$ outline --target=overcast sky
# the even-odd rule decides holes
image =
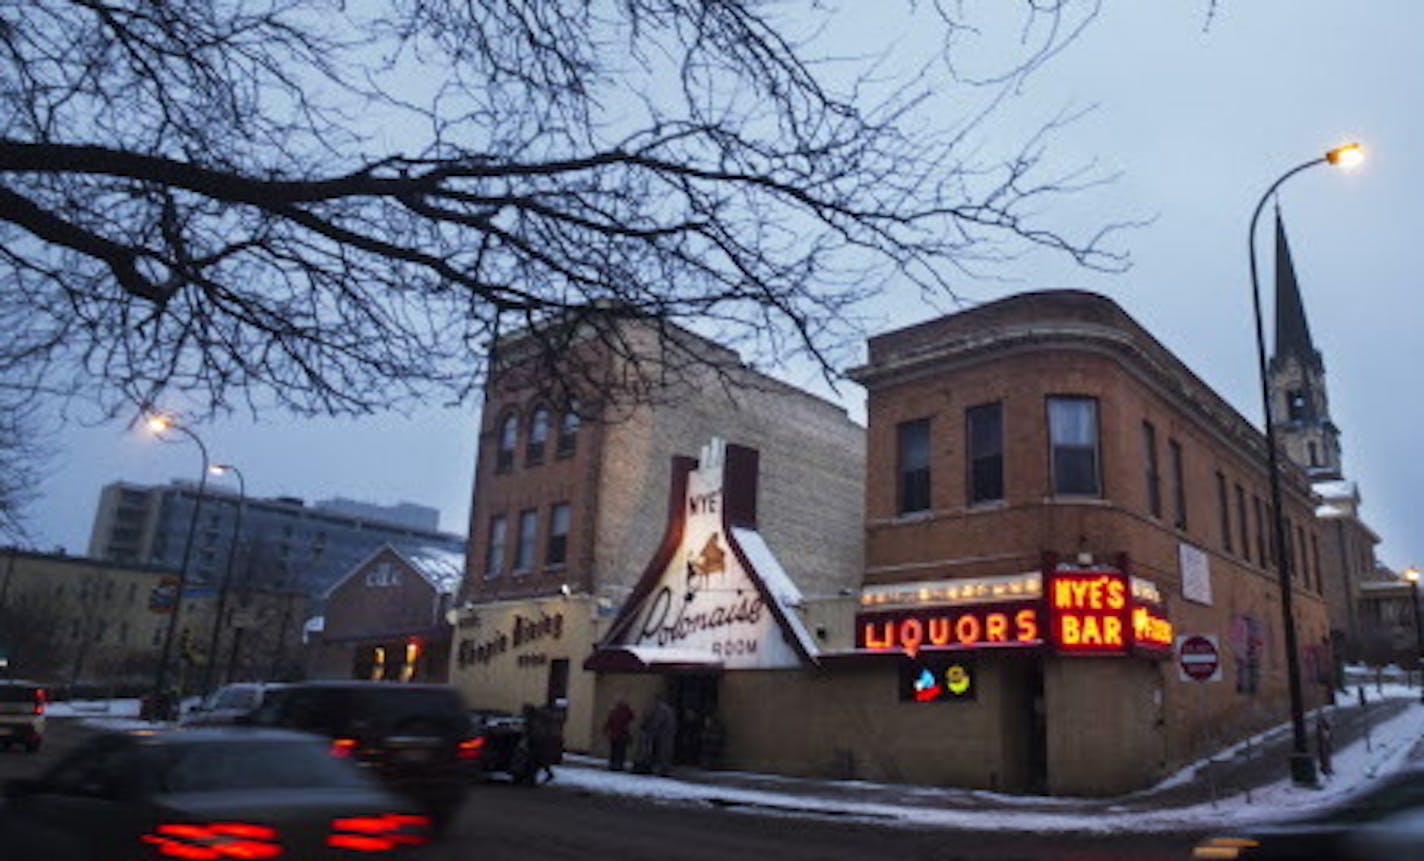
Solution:
[[[1340,142],[1357,139],[1369,147],[1368,163],[1352,174],[1321,167],[1289,181],[1280,199],[1313,335],[1325,359],[1332,417],[1341,430],[1345,473],[1361,485],[1365,519],[1382,536],[1381,559],[1396,568],[1424,559],[1424,537],[1417,531],[1418,439],[1424,423],[1418,356],[1424,348],[1424,306],[1416,295],[1424,250],[1417,226],[1424,199],[1424,65],[1418,49],[1424,6],[1415,0],[1368,0],[1346,5],[1315,0],[1225,0],[1205,31],[1207,0],[1107,0],[1100,19],[1005,108],[1024,129],[1065,109],[1096,107],[1057,139],[1053,152],[1065,166],[1089,160],[1120,176],[1112,186],[1083,199],[1078,216],[1156,217],[1123,240],[1134,261],[1127,274],[1111,276],[1082,271],[1066,261],[1035,256],[999,274],[1007,280],[959,285],[970,298],[982,300],[1030,289],[1073,287],[1108,293],[1244,414],[1259,421],[1246,251],[1246,223],[1260,193],[1282,172]],[[474,405],[362,420],[236,420],[199,428],[214,460],[238,463],[253,495],[343,496],[381,503],[411,501],[438,507],[444,530],[466,532],[479,415]],[[117,479],[153,484],[198,476],[198,452],[187,442],[164,444],[122,426],[70,427],[53,439],[57,453],[29,518],[38,546],[84,553],[100,487]],[[899,299],[883,311],[877,329],[909,324],[938,314],[927,304]],[[847,383],[837,397],[857,417],[863,416],[863,392]],[[1269,220],[1262,220],[1263,288],[1271,286]]]

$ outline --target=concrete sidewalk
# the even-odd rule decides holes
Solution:
[[[898,808],[1091,816],[1098,814],[1126,815],[1217,804],[1249,805],[1248,794],[1288,778],[1288,756],[1292,740],[1289,722],[1258,735],[1250,744],[1237,744],[1151,788],[1124,796],[1101,798],[1018,796],[981,790],[821,779],[679,767],[670,778],[690,787],[706,787],[700,798],[710,805],[792,811],[804,810],[824,815],[838,806],[882,805]],[[1327,707],[1336,754],[1354,745],[1364,745],[1366,732],[1419,705],[1417,700],[1395,698],[1371,701],[1362,708],[1352,695],[1340,697],[1341,705]],[[564,766],[592,769],[606,769],[606,762],[592,757],[569,755]],[[1424,759],[1424,739],[1413,743],[1410,759]],[[1311,749],[1314,753],[1314,715],[1309,718]],[[739,790],[763,794],[749,803]]]

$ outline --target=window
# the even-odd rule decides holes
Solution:
[[[1241,555],[1249,563],[1251,556],[1251,542],[1249,533],[1248,512],[1246,506],[1244,489],[1239,483],[1234,486],[1241,546]]]
[[[503,573],[505,553],[506,535],[506,518],[502,515],[497,515],[490,518],[486,558],[485,578],[494,578]]]
[[[1174,523],[1177,528],[1185,530],[1188,525],[1187,507],[1185,489],[1183,451],[1179,442],[1175,440],[1169,440],[1169,447],[1171,467],[1174,512]]]
[[[577,437],[581,422],[576,405],[571,404],[566,412],[561,417],[556,449],[556,457],[569,457],[575,453],[577,445]]]
[[[1232,532],[1228,505],[1229,501],[1226,480],[1224,474],[1218,471],[1216,477],[1219,513],[1223,549],[1228,553],[1233,552]]]
[[[1317,444],[1313,442],[1308,442],[1308,458],[1310,466],[1319,466]]]
[[[513,468],[517,437],[518,423],[516,414],[510,413],[503,420],[500,425],[497,451],[496,472],[506,472]]]
[[[1097,496],[1101,494],[1098,465],[1098,428],[1096,399],[1085,397],[1050,397],[1048,401],[1048,415],[1053,492],[1060,495]]]
[[[993,403],[970,408],[966,413],[967,454],[969,465],[969,504],[974,504],[1002,500],[1004,496],[1003,463],[1003,436],[1002,403]]]
[[[527,509],[520,512],[518,528],[518,541],[514,563],[514,571],[517,573],[529,571],[533,568],[535,554],[538,514],[536,509]]]
[[[1161,504],[1160,485],[1155,428],[1150,422],[1144,421],[1142,425],[1142,435],[1144,466],[1148,511],[1154,517],[1161,517]]]
[[[1287,393],[1287,414],[1290,421],[1301,421],[1307,418],[1307,399],[1304,390],[1292,390]]]
[[[1299,560],[1299,578],[1304,587],[1309,588],[1312,580],[1311,576],[1310,561],[1303,528],[1298,523],[1295,528],[1294,560]]]
[[[546,407],[541,406],[536,408],[531,417],[528,439],[526,445],[526,465],[536,465],[542,463],[545,455],[545,450],[549,432],[550,414]]]
[[[570,507],[568,503],[559,503],[551,506],[550,513],[549,533],[545,564],[549,567],[565,565],[567,558],[567,547],[570,522]]]
[[[1301,572],[1297,562],[1298,555],[1296,551],[1294,525],[1287,519],[1283,524],[1284,534],[1284,540],[1286,556],[1284,562],[1287,567],[1291,578],[1298,578]]]
[[[1321,580],[1320,555],[1319,549],[1318,536],[1313,532],[1310,537],[1311,552],[1317,591],[1323,593],[1323,584]]]
[[[1263,568],[1267,566],[1268,554],[1266,536],[1266,527],[1264,519],[1264,508],[1259,497],[1253,494],[1253,505],[1255,516],[1257,552],[1257,561]]]
[[[930,423],[928,419],[920,419],[900,424],[897,429],[898,441],[899,514],[928,511],[931,507],[930,458]]]

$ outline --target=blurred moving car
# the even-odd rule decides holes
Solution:
[[[385,790],[346,761],[330,756],[328,743],[318,737],[289,731],[234,728],[208,728],[105,733],[88,740],[37,779],[10,780],[5,786],[5,804],[0,807],[0,843],[7,857],[71,859],[312,859],[349,858],[353,855],[404,856],[430,841],[429,821],[412,803]]]
[[[449,685],[356,681],[290,683],[267,692],[261,706],[247,720],[259,726],[283,727],[321,734],[331,739],[331,753],[369,769],[387,786],[418,801],[439,829],[446,826],[460,806],[477,763],[483,741],[473,734],[463,701],[455,688]]]
[[[1415,767],[1386,777],[1325,810],[1297,818],[1258,826],[1234,835],[1212,836],[1200,842],[1193,850],[1192,859],[1242,859],[1246,861],[1282,861],[1289,859],[1364,861],[1395,861],[1407,858],[1424,858],[1424,772],[1424,767]]]
[[[0,681],[0,746],[7,750],[13,745],[20,745],[28,752],[33,753],[39,750],[43,742],[45,730],[45,711],[47,699],[45,688],[40,684],[17,679]]]
[[[233,683],[218,688],[182,716],[180,723],[186,726],[203,726],[232,725],[240,722],[258,708],[263,701],[266,693],[278,685],[259,683]]]

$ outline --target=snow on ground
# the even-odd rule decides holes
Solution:
[[[831,785],[861,799],[807,794],[804,781],[787,781],[788,791],[759,790],[610,771],[599,768],[559,768],[558,783],[586,791],[672,803],[701,803],[772,814],[851,818],[916,827],[1004,830],[1095,832],[1194,831],[1233,827],[1305,814],[1333,803],[1405,765],[1410,750],[1424,735],[1424,708],[1410,708],[1372,730],[1369,751],[1362,740],[1334,754],[1335,773],[1318,789],[1295,787],[1288,778],[1252,790],[1249,803],[1244,793],[1221,798],[1217,803],[1142,811],[1097,800],[1009,796],[992,793],[927,787],[895,787],[857,782],[837,782]],[[946,807],[932,807],[886,803],[892,793],[924,799],[943,796]],[[1384,696],[1419,697],[1418,689],[1386,686]],[[980,802],[978,810],[951,806],[968,800]],[[1041,809],[1025,810],[1012,807],[1031,805]]]

